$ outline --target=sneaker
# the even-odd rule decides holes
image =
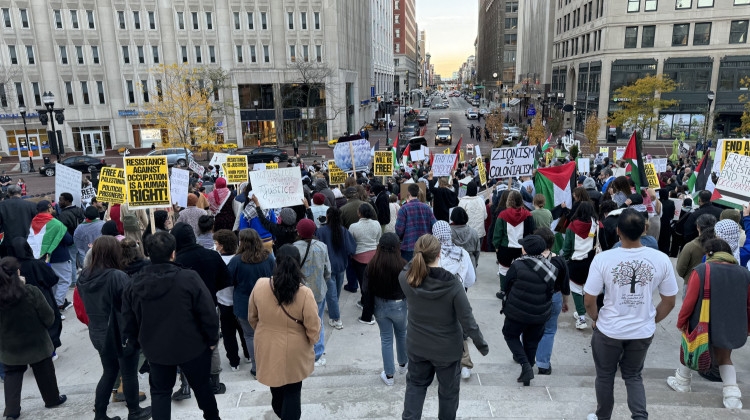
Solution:
[[[66,299],[63,304],[59,306],[60,312],[65,311],[73,306],[73,304]]]
[[[594,413],[590,413],[587,417],[586,419],[589,420],[598,420],[598,416]]]
[[[462,367],[461,372],[461,378],[464,379],[469,379],[471,375],[471,369],[470,369],[466,367]]]
[[[408,372],[408,363],[403,366],[399,365],[397,366],[397,370],[399,374],[404,374]]]
[[[52,357],[52,361],[55,361],[59,359],[59,356],[55,353],[57,352],[53,352]]]
[[[343,329],[343,324],[341,320],[337,320],[329,319],[329,326],[339,330]]]
[[[725,385],[723,388],[723,403],[726,408],[731,409],[742,409],[741,392],[737,385]]]
[[[685,377],[681,375],[678,368],[674,376],[669,376],[667,379],[667,383],[670,388],[678,392],[691,392],[691,377]]]
[[[61,319],[61,320],[65,320],[66,319],[65,315],[60,314],[62,315],[60,315]]]
[[[392,386],[394,385],[394,381],[393,377],[389,378],[387,376],[385,372],[383,370],[380,375],[380,377],[387,386]]]
[[[362,301],[358,301],[356,304],[356,305],[359,309],[363,309],[363,306],[361,302]]]
[[[252,361],[251,358],[247,357],[249,358],[245,358],[245,362],[249,364],[253,362]]]
[[[499,291],[501,292],[496,292],[496,297],[501,300],[504,300],[505,298],[505,292]]]
[[[580,317],[578,313],[576,312],[573,313],[573,318],[576,320],[580,319]]]
[[[322,357],[315,361],[314,366],[317,367],[325,366],[326,364],[326,359]]]
[[[358,320],[360,323],[370,325],[374,325],[376,323],[374,319],[369,320],[371,321],[366,321],[359,317]]]
[[[581,330],[583,330],[587,328],[588,326],[586,321],[585,318],[581,317],[576,320],[576,329]]]
[[[239,371],[239,366],[231,366],[231,370],[234,371]]]

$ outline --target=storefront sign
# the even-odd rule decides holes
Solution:
[[[100,174],[97,197],[98,201],[113,204],[122,204],[126,202],[126,184],[124,170],[120,168],[102,167]]]
[[[0,114],[0,119],[22,119],[22,118],[21,114]],[[34,118],[38,118],[40,114],[36,113],[27,113],[26,115],[26,119]]]
[[[374,154],[374,176],[391,176],[393,173],[393,153],[390,151],[375,151]]]
[[[303,188],[301,178],[301,172],[299,167],[293,167],[289,168],[282,168],[271,171],[254,171],[250,173],[250,180],[252,184],[254,195],[258,197],[260,206],[267,209],[296,206],[301,204],[304,197]]]
[[[234,185],[238,185],[248,181],[248,174],[247,155],[231,155],[227,157],[226,162],[222,165],[225,173],[227,184]]]
[[[131,209],[170,207],[171,205],[169,181],[169,171],[166,157],[162,156],[153,156],[149,157],[124,157],[128,202]]]
[[[490,171],[490,178],[501,178],[527,176],[531,176],[533,168],[536,146],[523,146],[525,147],[497,148],[491,150]]]
[[[81,205],[81,195],[82,173],[79,171],[66,166],[60,163],[55,163],[55,198],[59,198],[60,194],[65,192],[70,193],[73,197],[73,205],[80,207]]]

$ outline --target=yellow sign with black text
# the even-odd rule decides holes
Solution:
[[[479,174],[480,178],[481,185],[485,185],[487,182],[486,172],[483,160],[482,160],[481,156],[476,158],[476,161]]]
[[[650,188],[659,189],[660,187],[658,176],[653,163],[645,163],[644,168],[645,172],[648,182]]]
[[[125,173],[124,169],[107,167],[102,167],[100,174],[97,195],[96,197],[98,201],[113,204],[122,204],[126,202],[126,188]]]
[[[393,173],[393,151],[375,151],[374,154],[374,176],[391,176]]]
[[[750,140],[734,139],[727,139],[722,142],[723,147],[721,153],[721,165],[722,170],[725,162],[727,158],[730,153],[735,153],[746,156],[750,156]]]
[[[348,178],[348,174],[346,173],[336,166],[335,160],[329,160],[328,165],[329,181],[330,185],[337,185],[344,184]]]
[[[273,169],[278,169],[278,163],[273,163],[273,162],[271,163],[267,163],[265,167],[267,171],[268,170]]]
[[[227,184],[232,185],[238,185],[248,181],[248,174],[247,155],[229,155],[226,159],[222,166],[223,166]]]
[[[127,201],[131,209],[169,207],[171,206],[168,165],[166,156],[154,156],[150,157],[125,157],[124,159],[127,190]]]

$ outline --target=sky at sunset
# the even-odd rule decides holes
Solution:
[[[435,72],[445,78],[450,78],[453,72],[458,70],[467,57],[474,54],[474,42],[477,34],[478,0],[416,0],[416,17],[419,30],[426,30],[426,49],[431,55],[431,62],[435,67]]]

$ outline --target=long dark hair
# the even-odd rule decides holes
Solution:
[[[575,212],[570,219],[571,221],[576,220],[583,222],[590,223],[592,219],[596,220],[597,216],[592,201],[580,201]]]
[[[241,259],[243,263],[254,264],[260,263],[264,261],[268,258],[269,253],[268,249],[264,248],[263,244],[257,231],[253,229],[243,229],[239,235],[239,247],[236,254],[241,254]]]
[[[288,305],[293,303],[297,292],[305,277],[300,268],[301,257],[297,248],[291,244],[287,244],[278,249],[276,260],[276,264],[273,275],[273,292],[280,305]]]
[[[18,275],[18,270],[20,266],[19,261],[12,257],[5,257],[0,262],[0,308],[4,309],[9,307],[19,301],[24,296],[24,287]]]
[[[367,266],[367,275],[370,292],[378,295],[377,290],[399,290],[399,282],[398,278],[400,273],[406,265],[407,261],[401,257],[398,238],[396,237],[395,242],[395,246],[383,245],[382,242],[378,245],[376,252]],[[393,233],[386,233],[385,235],[396,235]]]
[[[91,249],[91,262],[89,266],[85,271],[89,273],[107,269],[120,269],[122,260],[122,249],[119,242],[115,237],[109,236],[101,236],[95,240]]]
[[[343,226],[341,214],[341,210],[333,207],[329,207],[327,211],[326,218],[326,223],[329,227],[331,231],[331,239],[332,245],[336,248],[343,246],[343,234],[342,230]]]

